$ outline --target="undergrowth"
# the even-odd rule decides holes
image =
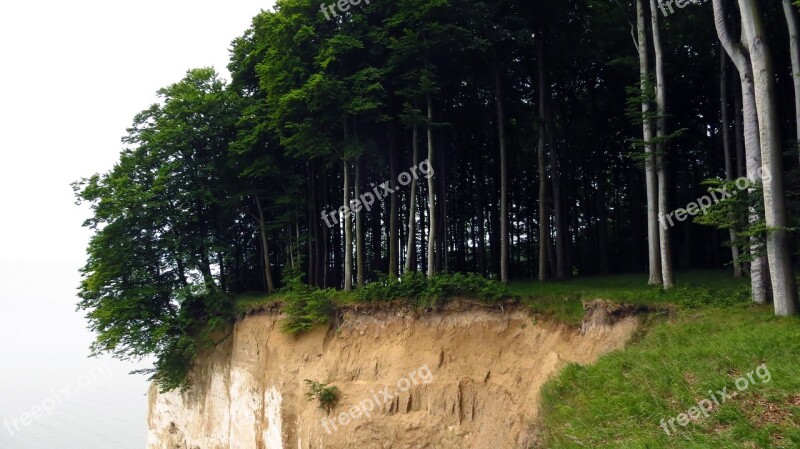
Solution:
[[[280,290],[279,294],[284,305],[283,310],[287,316],[282,325],[284,331],[294,334],[309,331],[316,325],[329,323],[337,306],[350,303],[371,303],[395,301],[405,301],[413,307],[422,309],[429,308],[455,298],[471,299],[488,304],[493,304],[510,295],[508,289],[502,284],[475,274],[438,274],[429,279],[422,273],[410,273],[396,280],[385,275],[380,281],[372,282],[350,294],[329,289],[318,289],[307,286],[298,278],[290,278],[287,286]]]

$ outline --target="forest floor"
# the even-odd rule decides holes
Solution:
[[[749,282],[744,278],[736,279],[720,271],[695,271],[683,273],[677,273],[675,277],[675,288],[666,292],[659,287],[647,285],[647,275],[639,274],[579,277],[563,281],[546,282],[526,281],[512,282],[509,286],[510,293],[529,306],[533,312],[554,320],[572,325],[580,325],[584,316],[583,302],[599,299],[620,303],[638,305],[656,310],[675,306],[691,307],[695,306],[747,304],[749,300]]]

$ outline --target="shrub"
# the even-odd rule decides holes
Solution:
[[[357,294],[360,301],[364,302],[387,301],[399,299],[410,300],[418,306],[429,306],[435,301],[444,300],[455,297],[469,298],[488,303],[494,303],[505,297],[510,296],[506,286],[496,281],[487,279],[475,273],[465,274],[460,273],[452,274],[438,274],[428,279],[423,273],[411,273],[403,275],[400,279],[385,276],[380,281],[371,283],[358,290]]]
[[[338,388],[334,386],[330,386],[311,380],[306,379],[305,381],[309,387],[309,391],[305,394],[309,401],[317,400],[320,407],[329,413],[336,405],[339,399],[340,394]]]
[[[316,325],[329,323],[333,310],[333,305],[331,298],[335,292],[331,289],[316,289],[303,284],[299,279],[294,279],[281,291],[285,296],[284,312],[288,315],[282,324],[283,331],[293,334],[309,331]]]

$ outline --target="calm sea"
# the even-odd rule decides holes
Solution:
[[[132,376],[128,374],[135,366],[107,358],[97,359],[88,357],[88,347],[92,338],[82,314],[75,311],[75,288],[79,279],[74,260],[23,261],[12,263],[0,262],[0,369],[0,449],[146,449],[146,402],[147,385],[144,376]]]

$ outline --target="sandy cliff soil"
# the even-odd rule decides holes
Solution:
[[[200,361],[195,376],[195,385],[190,393],[150,394],[148,449],[221,449],[452,448],[497,449],[529,447],[534,437],[540,386],[568,362],[591,363],[602,354],[622,347],[637,327],[636,317],[608,319],[593,312],[591,323],[580,330],[535,321],[525,310],[489,310],[476,307],[416,317],[405,311],[345,312],[337,326],[297,337],[280,332],[280,315],[265,313],[250,316],[239,322],[230,338]],[[308,400],[305,378],[338,387],[343,398],[330,413]]]

